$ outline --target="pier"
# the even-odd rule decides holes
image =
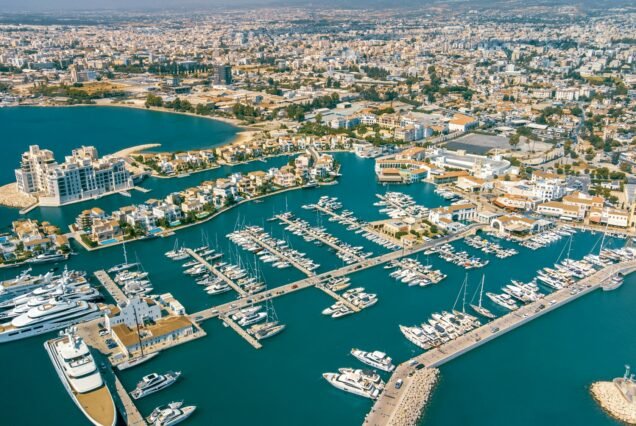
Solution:
[[[572,285],[548,294],[543,298],[523,306],[516,310],[504,315],[436,348],[427,351],[399,365],[393,374],[385,391],[380,395],[364,423],[375,426],[401,424],[390,421],[398,414],[396,410],[422,410],[424,405],[416,407],[403,407],[395,403],[396,391],[394,384],[399,378],[404,381],[399,393],[407,393],[412,382],[409,375],[417,371],[416,366],[420,364],[429,368],[438,367],[457,357],[470,351],[514,329],[587,294],[599,288],[616,273],[628,274],[636,271],[636,260],[631,260],[606,267]],[[582,289],[573,293],[575,287]]]
[[[113,298],[117,304],[121,304],[127,301],[128,299],[120,288],[110,277],[107,272],[103,270],[99,270],[94,273],[94,275],[98,280],[101,284],[108,292]]]
[[[124,410],[123,414],[126,421],[126,425],[131,426],[146,426],[147,424],[144,418],[139,411],[131,398],[125,389],[120,381],[115,374],[113,374],[116,392],[120,400]]]
[[[246,307],[314,286],[330,278],[342,277],[404,257],[419,253],[433,247],[455,241],[475,232],[484,225],[476,224],[468,227],[458,233],[432,240],[413,248],[399,250],[372,258],[365,259],[359,262],[291,283],[254,294],[242,299],[211,307],[189,315],[194,321],[199,322],[219,316]]]
[[[219,318],[235,331],[251,345],[256,349],[263,348],[260,342],[252,336],[245,330],[241,327],[228,315]]]
[[[325,286],[321,284],[319,284],[315,287],[321,290],[333,298],[337,301],[342,303],[354,312],[359,312],[360,308],[349,301],[343,297],[339,294],[329,289]]]
[[[189,248],[185,248],[186,252],[193,258],[203,265],[211,272],[215,275],[220,278],[226,283],[242,297],[246,297],[247,293],[237,284],[218,270],[201,256]]]
[[[310,229],[303,229],[302,232],[318,240],[324,244],[334,249],[335,251],[340,252],[354,257],[359,263],[365,259],[350,251],[345,249],[323,237],[317,233]],[[295,226],[295,223],[286,218],[282,215],[277,215],[276,218],[282,222],[288,225]]]
[[[251,235],[254,242],[262,247],[268,251],[272,254],[286,261],[306,275],[309,276],[313,276],[316,274],[305,267],[300,263],[293,258],[284,254],[280,251],[274,246],[265,242],[261,239],[256,236],[252,231],[248,231],[249,235]]]

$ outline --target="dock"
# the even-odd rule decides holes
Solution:
[[[420,363],[429,369],[440,366],[496,338],[564,305],[598,289],[615,274],[620,272],[625,275],[636,271],[636,259],[611,265],[600,270],[570,286],[546,295],[541,299],[523,306],[516,310],[504,315],[436,348],[427,351],[399,365],[387,385],[387,389],[380,396],[365,420],[365,424],[376,426],[401,424],[392,420],[399,414],[398,410],[405,410],[414,409],[396,403],[396,390],[394,386],[389,387],[389,383],[395,383],[399,377],[405,382],[398,393],[407,393],[413,381],[408,380],[409,374],[419,371],[414,367]],[[572,287],[583,288],[578,292],[572,293]],[[423,405],[415,409],[423,410]]]
[[[131,398],[125,389],[120,381],[115,374],[113,374],[115,386],[116,391],[118,396],[124,409],[123,416],[125,417],[125,421],[126,425],[131,426],[146,426],[147,424],[144,418],[139,411]]]
[[[237,284],[218,270],[201,256],[192,250],[193,249],[186,248],[186,252],[193,258],[203,265],[211,272],[215,275],[220,278],[229,286],[238,293],[241,297],[245,297],[248,293],[245,291]]]
[[[229,315],[219,318],[235,331],[251,345],[256,349],[263,348],[260,342],[248,333],[233,320],[231,318]]]
[[[476,224],[468,227],[458,233],[429,241],[413,248],[399,250],[351,264],[338,269],[326,272],[278,287],[260,292],[241,299],[208,308],[190,315],[193,320],[198,322],[217,317],[242,308],[257,304],[311,287],[315,286],[321,282],[331,278],[342,277],[404,257],[419,253],[428,249],[460,239],[467,235],[474,233],[484,225]]]
[[[333,298],[337,301],[342,303],[354,312],[359,312],[361,309],[343,297],[339,294],[329,289],[323,285],[316,285],[316,289],[317,288],[321,290]]]
[[[94,273],[94,275],[98,280],[101,284],[108,292],[113,298],[117,304],[121,304],[127,301],[128,299],[125,295],[121,289],[110,277],[106,271],[102,270],[99,270]]]
[[[294,259],[284,254],[280,251],[274,246],[263,241],[255,236],[252,232],[248,231],[252,238],[254,242],[262,247],[274,255],[286,261],[306,275],[309,276],[313,276],[316,274],[314,272],[308,269]]]
[[[342,252],[355,258],[359,262],[365,259],[353,253],[326,239],[317,233],[314,232],[310,229],[303,229],[302,233],[303,232],[312,237],[318,240],[338,252]],[[277,215],[276,218],[285,224],[295,226],[294,222],[293,222],[286,218],[282,215]]]

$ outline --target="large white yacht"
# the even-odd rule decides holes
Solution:
[[[195,410],[197,406],[190,406],[182,407],[182,402],[173,402],[165,406],[157,407],[146,420],[149,425],[158,426],[171,426],[179,423],[188,418]]]
[[[0,325],[0,343],[11,341],[34,336],[48,332],[62,329],[80,322],[87,321],[100,317],[103,313],[96,304],[84,301],[69,301],[50,299],[47,303],[33,308],[27,312],[14,318],[10,322]]]
[[[12,297],[29,292],[36,288],[50,283],[55,278],[53,273],[49,272],[44,275],[33,276],[30,274],[31,270],[30,268],[19,274],[19,275],[12,279],[4,281],[0,284],[0,297]]]
[[[102,297],[98,290],[87,285],[87,286],[74,289],[61,289],[52,294],[31,297],[25,300],[21,300],[14,308],[0,312],[0,320],[9,319],[16,317],[27,312],[31,309],[45,304],[52,300],[77,301],[93,301]]]
[[[180,376],[182,372],[171,372],[171,371],[164,374],[151,373],[151,374],[144,376],[135,389],[131,392],[131,396],[135,399],[139,399],[143,397],[159,391],[175,383]]]
[[[78,407],[94,425],[103,426],[114,426],[117,422],[117,413],[112,396],[99,371],[89,348],[81,338],[70,330],[59,338],[47,341],[44,345],[59,377],[68,393]]]
[[[337,388],[350,393],[376,400],[381,390],[365,377],[355,372],[345,372],[343,373],[324,373],[323,376],[330,384]]]
[[[351,354],[361,362],[370,366],[384,371],[391,372],[396,367],[392,363],[392,359],[387,355],[383,352],[379,351],[367,352],[355,348],[351,350]]]

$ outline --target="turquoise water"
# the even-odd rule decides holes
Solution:
[[[264,342],[263,350],[255,350],[216,319],[203,324],[209,336],[165,352],[148,363],[119,375],[128,390],[143,376],[153,371],[182,370],[184,379],[167,390],[140,400],[139,407],[144,414],[173,399],[200,407],[187,424],[198,425],[360,425],[372,402],[337,390],[325,382],[320,374],[343,367],[363,367],[348,354],[351,347],[385,350],[399,362],[421,352],[401,335],[398,324],[410,325],[420,323],[435,311],[452,308],[466,271],[434,257],[419,256],[422,262],[430,262],[449,276],[438,285],[426,288],[410,287],[393,281],[381,266],[352,275],[353,286],[364,286],[381,299],[373,308],[335,321],[319,313],[333,301],[319,290],[309,289],[277,299],[274,304],[280,320],[288,326],[282,334]],[[636,322],[632,305],[636,297],[636,279],[630,276],[619,290],[609,293],[595,292],[441,367],[441,380],[422,423],[426,425],[502,425],[571,424],[602,425],[616,424],[597,408],[586,390],[590,382],[621,375],[623,364],[633,361],[636,351],[633,333]],[[301,205],[314,201],[321,195],[336,196],[359,217],[370,220],[384,218],[373,205],[376,193],[396,189],[412,195],[419,203],[431,207],[445,204],[428,184],[386,187],[373,183],[373,161],[360,159],[348,154],[338,154],[344,174],[338,185],[308,190],[299,190],[267,198],[261,203],[246,203],[204,224],[178,232],[177,238],[191,247],[200,245],[203,232],[231,258],[253,263],[255,258],[235,247],[224,236],[239,224],[259,224],[278,237],[286,234],[281,226],[264,220],[287,208],[314,224],[320,220],[316,213],[300,209]],[[0,346],[0,370],[11,391],[2,393],[3,424],[47,424],[82,425],[86,422],[64,391],[42,347],[47,335]],[[129,244],[129,253],[135,253],[146,267],[157,293],[170,291],[191,312],[234,299],[232,293],[210,297],[181,271],[181,266],[162,255],[174,245],[175,237]],[[522,248],[519,255],[502,261],[491,256],[488,267],[468,273],[471,294],[485,272],[487,290],[498,290],[511,279],[529,280],[537,269],[554,263],[566,246],[565,240],[537,252]],[[225,175],[228,170],[220,169],[181,179],[164,180],[150,179],[143,185],[153,189],[149,194],[133,193],[133,198],[108,197],[90,203],[110,211],[118,206],[169,193],[209,177]],[[105,268],[121,261],[121,249],[116,247],[72,257],[68,267],[90,271]],[[321,264],[321,271],[341,266],[341,261],[331,252],[288,233],[289,242]],[[322,224],[341,240],[361,245],[379,255],[383,249],[324,217]],[[55,209],[43,209],[30,213],[34,217],[51,219],[56,223],[71,221],[84,204]],[[292,268],[283,271],[265,265],[262,272],[270,288],[304,277]],[[582,257],[597,243],[600,235],[577,233],[572,245],[572,257]],[[256,163],[240,166],[243,171],[283,164],[287,159],[278,157],[267,164]],[[0,211],[3,226],[15,213]],[[457,247],[485,256],[457,241]],[[1,271],[2,277],[11,276],[15,271]]]

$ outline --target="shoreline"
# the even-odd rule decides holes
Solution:
[[[301,184],[290,188],[286,188],[251,198],[242,200],[236,203],[212,213],[211,215],[201,220],[191,223],[177,226],[173,228],[169,228],[155,234],[149,238],[146,236],[138,238],[121,241],[105,245],[98,245],[94,247],[87,246],[81,238],[80,233],[72,229],[70,229],[73,239],[87,251],[94,251],[133,242],[149,240],[159,237],[163,238],[168,237],[176,232],[187,228],[205,223],[213,219],[221,214],[231,210],[236,207],[249,202],[280,194],[299,189],[305,189]],[[319,184],[319,186],[334,185],[335,183],[328,182],[324,184]]]

